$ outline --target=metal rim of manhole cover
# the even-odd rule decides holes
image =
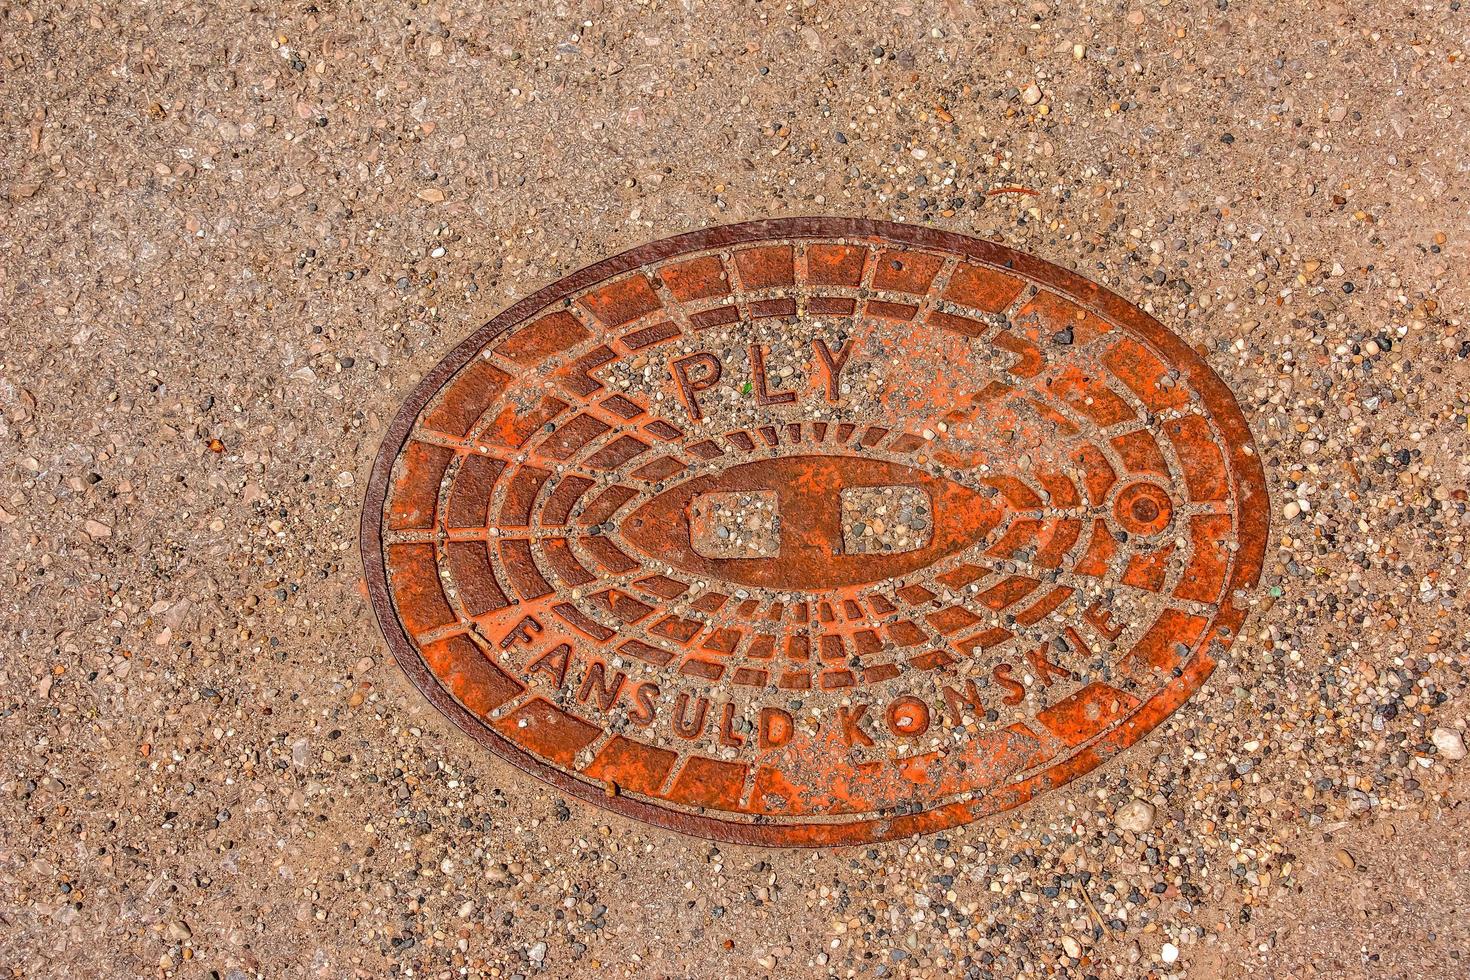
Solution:
[[[786,846],[854,844],[938,831],[1022,804],[1091,770],[1159,725],[1201,685],[1242,627],[1269,533],[1269,498],[1248,427],[1228,387],[1186,343],[1124,299],[1066,270],[995,243],[925,228],[859,219],[787,218],[712,228],[644,245],[575,272],[509,308],[456,347],[418,385],[388,429],[369,482],[360,536],[372,606],[400,665],[431,702],[477,742],[565,792],[653,824],[725,841]]]

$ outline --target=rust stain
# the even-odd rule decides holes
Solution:
[[[737,224],[655,242],[580,270],[498,315],[449,354],[413,392],[388,430],[368,484],[360,537],[369,597],[396,659],[422,692],[475,741],[569,794],[655,825],[729,841],[782,846],[849,845],[939,830],[1012,808],[1087,772],[1148,733],[1198,689],[1240,630],[1268,540],[1269,499],[1247,425],[1230,391],[1190,347],[1140,310],[1077,275],[993,243],[922,228],[866,220],[803,218]]]

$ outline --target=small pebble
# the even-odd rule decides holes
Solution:
[[[1453,729],[1440,727],[1434,729],[1431,734],[1431,741],[1437,750],[1440,756],[1451,761],[1459,761],[1465,758],[1467,750],[1461,733]]]
[[[1121,830],[1137,834],[1144,833],[1152,827],[1155,818],[1156,810],[1152,804],[1144,800],[1134,799],[1118,809],[1114,819],[1114,824]]]

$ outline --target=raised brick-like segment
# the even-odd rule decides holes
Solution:
[[[852,844],[942,829],[1014,806],[1090,770],[1159,724],[1198,688],[1241,628],[1268,537],[1268,497],[1248,429],[1229,390],[1188,345],[1132,305],[1072,273],[992,243],[916,227],[861,220],[783,219],[711,229],[646,245],[573,274],[502,313],[458,347],[415,390],[388,431],[369,485],[361,543],[374,609],[397,658],[421,690],[473,739],[567,792],[646,821],[723,840],[776,845]]]

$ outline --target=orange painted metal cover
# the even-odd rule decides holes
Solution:
[[[477,742],[566,792],[647,822],[728,841],[789,846],[852,844],[940,830],[1018,805],[1090,770],[1158,725],[1200,686],[1241,628],[1268,537],[1268,494],[1247,426],[1230,391],[1189,346],[1128,302],[1070,272],[986,240],[866,219],[793,218],[708,229],[642,246],[569,275],[497,316],[449,354],[414,391],[389,429],[368,486],[361,545],[375,614],[402,667],[430,700]]]

